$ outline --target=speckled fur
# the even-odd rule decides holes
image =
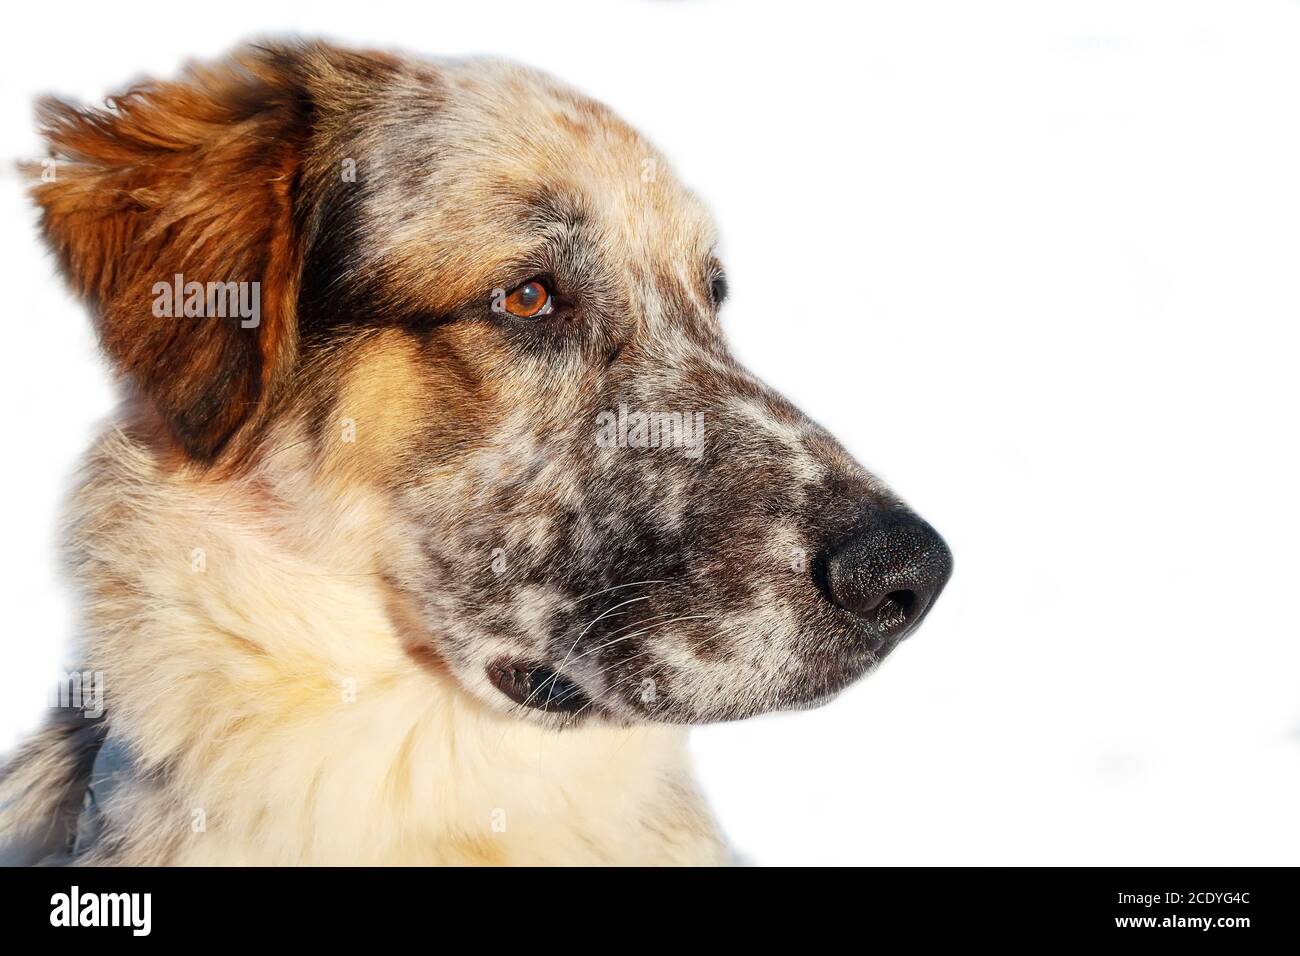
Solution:
[[[135,772],[102,809],[107,826],[88,863],[717,863],[726,850],[691,780],[681,726],[821,703],[872,667],[889,648],[864,646],[852,621],[818,590],[814,555],[858,523],[865,508],[895,500],[828,435],[732,360],[719,331],[714,227],[655,150],[607,110],[536,72],[492,60],[430,62],[309,45],[244,51],[229,66],[197,69],[177,84],[150,86],[114,113],[47,106],[51,143],[72,157],[63,181],[36,187],[47,232],[75,286],[85,292],[131,396],[91,453],[70,509],[69,555],[85,613],[84,666],[105,674],[109,735],[131,754]],[[268,286],[269,322],[243,338],[229,325],[196,338],[142,332],[139,283],[223,258]],[[49,789],[85,756],[56,728],[14,762],[0,788],[0,840],[44,854],[18,838],[56,811]],[[595,439],[597,416],[623,407],[704,415],[703,449],[602,447]],[[574,713],[519,706],[488,679],[499,660],[540,661],[571,677],[588,702]],[[551,278],[567,305],[555,320],[528,323],[492,312],[493,293],[540,274]],[[221,234],[195,182],[252,163],[245,179],[208,193],[260,225],[252,239]],[[221,125],[236,122],[262,149],[229,155],[239,137]],[[213,221],[174,247],[199,207]],[[153,243],[132,276],[124,275],[139,242]]]

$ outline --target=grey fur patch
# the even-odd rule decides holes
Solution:
[[[0,773],[0,865],[60,864],[68,862],[72,854],[91,776],[108,727],[102,718],[88,718],[78,711],[56,713],[47,727],[24,745]]]

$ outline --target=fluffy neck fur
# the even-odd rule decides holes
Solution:
[[[136,772],[106,801],[106,831],[90,861],[133,863],[448,863],[701,863],[721,861],[723,848],[690,778],[683,731],[667,727],[588,727],[557,732],[500,715],[472,699],[432,662],[415,655],[400,604],[371,561],[377,547],[376,500],[308,488],[301,477],[311,466],[287,445],[274,468],[239,479],[219,480],[165,468],[141,445],[115,429],[98,443],[72,502],[69,547],[88,634],[83,666],[103,674],[111,737],[130,752]]]

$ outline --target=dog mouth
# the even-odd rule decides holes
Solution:
[[[492,685],[510,700],[524,708],[550,713],[572,715],[591,707],[592,699],[574,681],[551,666],[543,663],[503,659],[495,662],[487,668],[487,676]]]

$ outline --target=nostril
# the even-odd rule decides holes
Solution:
[[[946,544],[929,525],[911,512],[901,509],[877,514],[864,526],[826,551],[814,570],[816,580],[834,605],[854,615],[878,639],[899,638],[914,630],[947,582],[953,562]]]
[[[913,613],[918,603],[918,597],[914,591],[907,589],[901,589],[886,594],[877,607],[874,616],[877,627],[884,631],[894,631],[904,626],[912,619]]]

